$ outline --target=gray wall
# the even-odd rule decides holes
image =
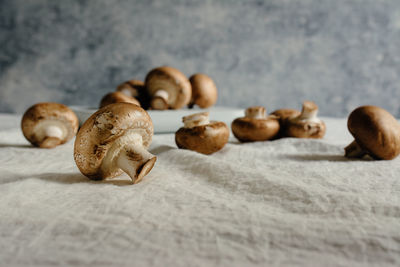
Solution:
[[[0,0],[0,112],[22,112],[29,106],[40,101],[56,101],[73,105],[97,105],[102,95],[113,90],[119,82],[132,78],[143,79],[149,69],[162,65],[170,65],[178,68],[188,75],[197,72],[205,72],[214,78],[219,89],[219,105],[245,107],[256,104],[266,106],[269,111],[282,107],[300,108],[301,102],[306,99],[314,100],[320,107],[320,115],[345,116],[358,105],[372,104],[381,106],[400,117],[400,0],[340,0],[202,1],[198,0],[186,1],[162,0],[156,1],[128,1],[106,0],[102,1]]]

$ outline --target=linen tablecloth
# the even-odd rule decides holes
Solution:
[[[155,167],[141,183],[133,186],[125,174],[115,180],[94,182],[81,175],[73,160],[73,141],[50,150],[34,148],[25,140],[19,128],[20,115],[0,115],[0,261],[2,266],[42,266],[58,264],[80,266],[275,266],[400,266],[400,158],[389,161],[349,160],[343,157],[343,148],[353,140],[346,128],[346,119],[324,118],[328,132],[323,140],[314,140],[286,138],[274,141],[240,144],[233,137],[221,151],[209,156],[190,151],[177,149],[173,134],[155,135],[150,151],[158,157]]]

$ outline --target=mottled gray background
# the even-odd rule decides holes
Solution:
[[[314,100],[320,107],[320,114],[332,116],[347,116],[348,112],[361,104],[372,104],[382,106],[400,118],[400,0],[341,0],[201,1],[197,0],[187,1],[162,0],[156,1],[128,1],[106,0],[102,1],[0,0],[0,112],[22,112],[29,106],[40,101],[56,101],[72,105],[97,105],[102,95],[113,90],[119,82],[132,78],[143,79],[150,68],[162,65],[170,65],[178,68],[188,75],[197,72],[203,72],[213,77],[219,89],[218,105],[245,107],[257,104],[266,106],[269,111],[282,107],[300,108],[301,102],[306,99]]]

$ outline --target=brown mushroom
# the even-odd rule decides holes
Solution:
[[[141,82],[143,81],[133,79],[125,82],[117,86],[116,91],[120,92],[128,96],[136,98],[139,98],[140,96],[145,90],[144,82]]]
[[[189,79],[192,89],[192,96],[191,101],[189,104],[189,108],[192,108],[195,104],[201,108],[207,108],[214,105],[216,103],[218,95],[216,86],[214,82],[210,77],[206,75],[201,73],[193,74]]]
[[[150,117],[146,111],[140,107],[136,105],[128,103],[116,103],[105,106],[90,116],[81,127],[76,137],[74,148],[74,159],[80,171],[89,178],[95,180],[100,180],[108,178],[112,178],[119,175],[124,171],[129,175],[134,183],[139,182],[153,167],[157,158],[147,151],[152,139],[153,133],[153,124]]]
[[[232,122],[231,127],[232,131],[234,135],[239,141],[243,142],[264,141],[269,140],[273,138],[278,134],[280,127],[277,117],[272,115],[270,116],[266,116],[266,111],[264,107],[258,106],[254,106],[246,109],[245,113],[245,117],[237,118]]]
[[[372,106],[361,106],[352,111],[348,118],[348,129],[355,139],[354,141],[345,148],[345,156],[351,158],[361,158],[367,154],[376,159],[391,160],[400,154],[400,125],[396,119],[388,112],[380,107]]]
[[[149,97],[146,90],[144,82],[137,80],[133,79],[125,82],[119,85],[116,89],[117,92],[120,92],[130,97],[133,97],[139,101],[142,108],[147,109],[149,108]]]
[[[229,130],[226,124],[222,122],[216,121],[209,121],[209,112],[202,112],[183,117],[184,127],[180,128],[175,134],[175,139],[176,143],[179,148],[192,150],[200,153],[207,154],[211,154],[223,148],[228,141],[229,137]]]
[[[289,137],[306,138],[321,138],[325,135],[326,129],[325,123],[317,117],[318,110],[318,106],[314,102],[310,101],[303,102],[303,106],[301,114],[295,117],[288,118],[286,122],[285,131],[285,136]]]
[[[123,102],[130,103],[140,106],[140,104],[138,100],[136,98],[132,97],[126,95],[121,92],[113,92],[106,94],[101,100],[100,105],[99,107],[101,108],[107,105],[115,103]]]
[[[191,98],[191,86],[189,81],[185,75],[177,69],[166,66],[162,66],[164,67],[159,67],[152,70],[147,74],[145,81],[146,88],[151,99],[150,105],[152,109],[160,110],[171,109],[179,109],[187,105]]]
[[[285,137],[286,132],[286,128],[288,119],[296,117],[300,115],[301,113],[300,111],[293,109],[279,109],[274,111],[269,115],[273,115],[277,117],[279,121],[280,127],[279,133],[272,139],[278,139],[284,137]]]
[[[74,112],[66,106],[62,104],[46,102],[44,103],[39,103],[32,106],[24,113],[21,123],[22,132],[26,139],[34,146],[42,148],[52,148],[58,145],[66,143],[69,140],[74,137],[78,129],[79,123],[78,119]]]

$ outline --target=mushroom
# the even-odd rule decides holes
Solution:
[[[352,143],[345,147],[345,156],[349,158],[361,158],[366,155],[369,155],[374,158],[377,159],[389,160],[395,158],[400,152],[400,126],[397,120],[388,112],[380,107],[372,106],[361,106],[352,111],[348,118],[348,129],[355,139]]]
[[[177,69],[166,66],[162,66],[164,67],[159,67],[152,70],[147,74],[145,81],[146,88],[151,99],[150,105],[152,109],[160,110],[171,109],[179,109],[188,104],[191,98],[191,86],[189,81],[185,75]]]
[[[273,138],[275,139],[279,139],[277,138],[285,137],[287,123],[288,119],[296,117],[300,115],[301,113],[300,111],[293,109],[279,109],[269,114],[272,115],[273,115],[277,117],[279,121],[280,127],[279,133]]]
[[[140,102],[140,106],[145,109],[148,109],[149,105],[149,97],[145,88],[144,82],[137,80],[133,79],[125,82],[119,85],[116,89],[117,92],[120,92],[130,97],[132,97],[136,99]]]
[[[34,146],[42,148],[52,148],[65,143],[69,140],[74,137],[78,130],[79,122],[77,117],[74,112],[65,105],[57,103],[46,102],[44,103],[38,103],[30,107],[24,114],[21,121],[21,126],[23,134],[28,141]]]
[[[141,82],[143,81],[133,79],[125,82],[119,85],[118,86],[116,89],[117,92],[120,92],[126,95],[131,97],[138,98],[142,95],[145,90],[144,82]]]
[[[90,179],[97,180],[112,178],[126,172],[131,178],[134,183],[139,182],[144,176],[148,174],[155,164],[156,157],[147,151],[152,139],[153,133],[153,124],[150,117],[146,111],[140,107],[136,105],[128,103],[114,103],[106,106],[100,109],[89,117],[81,127],[76,137],[74,148],[74,157],[76,164],[81,172]]]
[[[234,135],[239,141],[243,142],[264,141],[269,140],[273,138],[278,134],[280,127],[277,116],[271,115],[266,117],[266,111],[264,107],[258,106],[254,106],[246,109],[245,113],[245,117],[237,118],[232,122],[231,127],[232,131]]]
[[[304,101],[302,109],[301,114],[295,117],[291,117],[287,119],[285,129],[285,136],[289,137],[306,138],[323,138],[326,131],[326,127],[324,122],[317,117],[318,110],[318,106],[314,102],[310,101]]]
[[[192,150],[200,153],[207,154],[211,154],[223,148],[228,141],[229,137],[229,130],[226,124],[222,122],[216,121],[209,121],[209,112],[202,112],[183,117],[184,127],[180,128],[175,134],[175,139],[176,143],[179,148]]]
[[[189,104],[189,108],[191,108],[195,105],[197,105],[201,108],[207,108],[214,105],[217,100],[218,95],[216,86],[213,80],[208,76],[204,74],[199,73],[192,75],[189,79],[192,89],[192,96],[191,101]]]
[[[140,106],[140,104],[138,100],[136,98],[132,97],[126,95],[121,92],[113,92],[106,94],[101,100],[100,104],[100,108],[110,104],[122,102],[131,103]]]

